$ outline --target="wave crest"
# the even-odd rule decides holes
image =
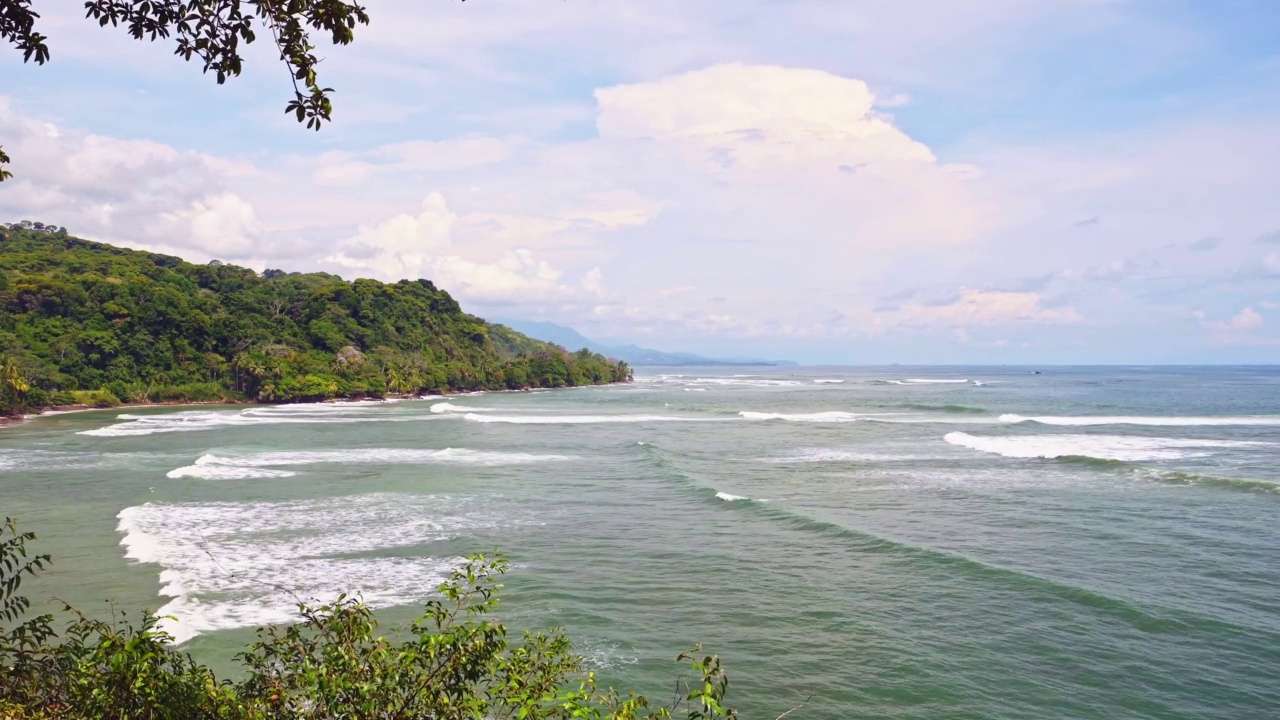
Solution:
[[[1163,416],[1026,416],[1015,414],[1004,414],[998,419],[1007,423],[1019,423],[1032,422],[1045,425],[1068,426],[1119,425],[1168,426],[1269,426],[1280,425],[1280,416]]]
[[[538,424],[586,424],[609,423],[682,422],[706,422],[710,419],[654,415],[582,415],[510,416],[473,414],[469,413],[463,416],[466,421],[485,423]]]
[[[462,448],[448,448],[437,450],[406,448],[364,448],[324,451],[272,452],[241,456],[222,456],[208,453],[198,458],[192,465],[178,468],[166,473],[169,478],[193,477],[207,479],[244,479],[294,476],[296,472],[270,469],[274,467],[325,464],[394,465],[433,464],[474,465],[487,467],[529,464],[573,460],[575,456],[474,450]]]
[[[772,420],[780,420],[792,422],[829,423],[846,423],[855,422],[866,417],[866,414],[853,413],[840,411],[832,411],[809,413],[771,413],[747,411],[742,411],[737,414],[746,419],[759,421]]]
[[[1245,447],[1268,444],[1248,441],[1206,440],[1104,435],[977,436],[962,432],[950,432],[943,439],[950,444],[1011,458],[1034,459],[1052,459],[1076,457],[1128,462],[1168,460],[1206,456],[1216,449]]]
[[[428,596],[462,560],[454,557],[432,557],[404,550],[482,529],[518,522],[518,518],[497,516],[466,497],[372,494],[312,500],[269,502],[148,503],[123,509],[117,517],[126,559],[159,566],[160,594],[171,599],[159,609],[160,627],[181,643],[203,633],[224,629],[291,622],[297,619],[295,596],[308,601],[328,601],[343,591],[357,591],[372,608],[416,603]]]

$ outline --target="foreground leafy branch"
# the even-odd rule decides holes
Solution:
[[[329,96],[334,90],[320,86],[316,71],[319,63],[311,33],[326,35],[335,46],[351,44],[356,26],[369,24],[368,14],[363,6],[338,0],[88,0],[83,3],[87,17],[103,27],[123,27],[134,39],[153,41],[172,38],[176,45],[174,53],[188,62],[194,58],[203,63],[203,72],[213,74],[219,85],[240,74],[243,66],[242,46],[257,41],[257,27],[268,31],[291,77],[295,96],[285,109],[310,128],[318,130],[322,122],[331,120],[332,105]],[[0,0],[0,40],[13,44],[25,61],[42,65],[51,58],[46,37],[35,30],[39,14],[31,9],[31,0]]]
[[[690,662],[692,677],[680,679],[681,695],[669,706],[653,708],[644,696],[599,688],[561,631],[526,632],[518,642],[509,641],[507,626],[488,617],[498,605],[499,578],[508,568],[503,558],[475,555],[445,583],[402,641],[380,635],[375,614],[356,597],[344,595],[322,606],[299,603],[297,624],[259,628],[257,641],[238,657],[246,676],[240,681],[218,680],[212,671],[175,647],[156,616],[145,612],[136,626],[116,612],[105,623],[76,613],[64,632],[55,634],[48,614],[27,620],[0,635],[0,718],[123,718],[219,720],[405,720],[420,718],[451,720],[562,718],[633,720],[683,717],[689,720],[717,720],[737,717],[724,703],[729,681],[716,656],[684,652],[678,660]],[[30,605],[17,594],[24,576],[32,576],[49,563],[47,555],[28,558],[26,544],[36,536],[18,532],[11,518],[0,529],[0,621],[6,626],[18,621]]]
[[[205,74],[212,73],[219,85],[241,74],[243,64],[242,47],[257,41],[259,29],[269,33],[291,78],[294,96],[284,110],[314,131],[332,119],[331,88],[321,86],[316,72],[321,60],[316,54],[312,34],[327,36],[334,45],[348,45],[354,40],[356,26],[370,23],[364,6],[339,0],[87,0],[83,3],[87,18],[104,27],[122,27],[136,40],[172,39],[175,43],[174,54],[190,62],[193,58],[202,63]],[[0,42],[9,43],[23,55],[23,61],[43,65],[51,58],[46,36],[36,30],[40,15],[31,8],[32,0],[0,0]],[[0,149],[0,182],[13,175],[3,168],[10,160]]]

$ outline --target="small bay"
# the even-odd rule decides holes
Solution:
[[[502,550],[511,562],[500,615],[517,627],[563,626],[604,682],[666,698],[677,671],[675,655],[697,641],[722,656],[732,679],[730,696],[746,717],[771,717],[805,701],[806,718],[1262,718],[1280,709],[1280,562],[1280,374],[1273,368],[1222,367],[952,368],[765,368],[638,369],[631,385],[381,402],[129,409],[56,414],[0,430],[0,512],[41,535],[36,550],[54,555],[52,571],[27,587],[38,607],[54,607],[55,596],[89,612],[149,607],[177,617],[166,626],[196,657],[224,670],[258,624],[287,621],[297,597],[328,599],[344,590],[359,590],[391,629],[410,621],[433,589],[467,553]]]

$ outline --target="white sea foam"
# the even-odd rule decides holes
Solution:
[[[737,413],[742,417],[749,420],[780,420],[792,422],[831,423],[848,423],[866,419],[868,415],[864,414],[838,411],[832,411],[809,413],[772,413],[745,411]]]
[[[914,461],[936,459],[928,456],[860,452],[844,450],[814,448],[800,451],[792,455],[767,458],[763,458],[761,462],[777,464],[784,464],[856,462],[887,462]]]
[[[324,451],[271,452],[242,456],[201,455],[192,465],[178,468],[167,473],[169,478],[195,477],[210,479],[233,479],[283,477],[292,476],[295,472],[267,469],[272,467],[323,464],[392,465],[441,464],[491,466],[520,465],[571,460],[574,456],[493,451],[482,451],[460,448],[447,448],[438,450],[409,448],[359,448]]]
[[[697,378],[687,381],[691,384],[698,384],[732,386],[762,387],[781,386],[793,386],[802,385],[800,381],[768,379],[751,376],[742,376],[729,378]]]
[[[295,596],[309,601],[333,599],[339,592],[358,590],[369,605],[383,607],[415,603],[428,596],[461,560],[450,557],[427,557],[398,550],[394,557],[383,551],[441,541],[477,530],[508,525],[515,520],[482,508],[475,499],[463,497],[376,494],[328,499],[282,502],[144,504],[120,511],[118,527],[127,558],[160,566],[161,595],[172,598],[157,614],[177,616],[177,621],[163,620],[161,625],[180,642],[213,630],[295,620]]]
[[[439,402],[430,406],[430,412],[435,414],[454,413],[485,412],[491,411],[491,409],[485,408],[475,408],[468,406],[457,405],[445,402]]]
[[[379,409],[386,405],[386,401],[352,401],[341,403],[305,404],[247,408],[239,411],[217,411],[199,410],[152,414],[121,413],[115,418],[125,422],[78,432],[82,435],[105,437],[141,436],[161,433],[199,431],[230,427],[278,424],[315,424],[373,422],[393,422],[426,419],[426,416],[403,416],[371,415],[369,411]]]
[[[726,377],[701,377],[691,378],[681,375],[662,375],[655,377],[637,378],[635,382],[660,385],[695,386],[754,387],[782,387],[803,385],[801,381],[764,378],[757,375],[737,375]]]
[[[291,471],[266,468],[237,466],[212,463],[200,463],[210,456],[203,456],[192,465],[177,468],[166,473],[166,477],[173,479],[186,478],[194,478],[220,480],[228,480],[290,477],[297,474]]]
[[[1091,435],[976,436],[961,432],[952,432],[943,437],[947,443],[1012,458],[1041,458],[1086,457],[1105,460],[1132,461],[1172,460],[1210,455],[1215,449],[1268,445],[1264,443],[1245,441],[1158,438],[1134,436]]]
[[[617,643],[590,637],[576,638],[573,647],[574,653],[582,657],[584,668],[596,671],[610,669],[626,665],[633,665],[639,662],[639,657],[623,651]]]
[[[1000,421],[1010,423],[1033,422],[1041,424],[1061,426],[1084,426],[1125,424],[1130,425],[1157,426],[1273,426],[1280,425],[1280,415],[1230,416],[1092,416],[1025,416],[1014,414],[1000,415]]]
[[[871,422],[906,424],[950,424],[973,425],[993,425],[1006,424],[1006,421],[990,416],[962,416],[957,414],[943,415],[915,415],[892,413],[888,413],[881,415],[870,415],[862,419]]]
[[[674,422],[706,422],[708,418],[691,418],[656,415],[542,415],[512,416],[467,414],[463,416],[467,421],[486,423],[538,424],[582,424],[615,423]]]
[[[275,415],[285,413],[334,413],[373,410],[401,402],[401,399],[386,399],[382,400],[339,400],[309,403],[293,403],[250,407],[241,412],[251,414]]]
[[[733,501],[748,500],[749,498],[744,496],[736,495],[724,492],[716,492],[716,498],[726,501],[732,502]]]
[[[901,382],[908,384],[957,384],[970,383],[969,379],[954,379],[932,378],[908,378]]]
[[[815,384],[840,384],[846,382],[842,379],[814,379],[812,382]]]
[[[942,424],[987,425],[1006,424],[1010,421],[992,416],[965,416],[957,414],[939,415],[930,415],[895,412],[861,412],[829,411],[806,413],[772,413],[748,411],[740,411],[738,415],[749,420],[781,420],[793,422],[830,423],[868,422],[902,424]]]

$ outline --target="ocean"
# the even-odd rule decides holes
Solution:
[[[729,697],[745,718],[769,718],[804,702],[793,718],[1280,718],[1280,368],[1210,367],[641,368],[633,385],[383,402],[116,410],[55,414],[0,431],[0,512],[41,535],[37,549],[55,556],[51,572],[25,587],[41,609],[58,597],[90,612],[148,607],[179,618],[166,627],[198,658],[226,672],[257,624],[289,620],[294,599],[276,586],[319,599],[358,589],[390,628],[405,625],[464,554],[501,549],[511,563],[499,615],[515,627],[563,626],[604,682],[670,699],[680,652],[697,642],[721,656],[731,680]]]

